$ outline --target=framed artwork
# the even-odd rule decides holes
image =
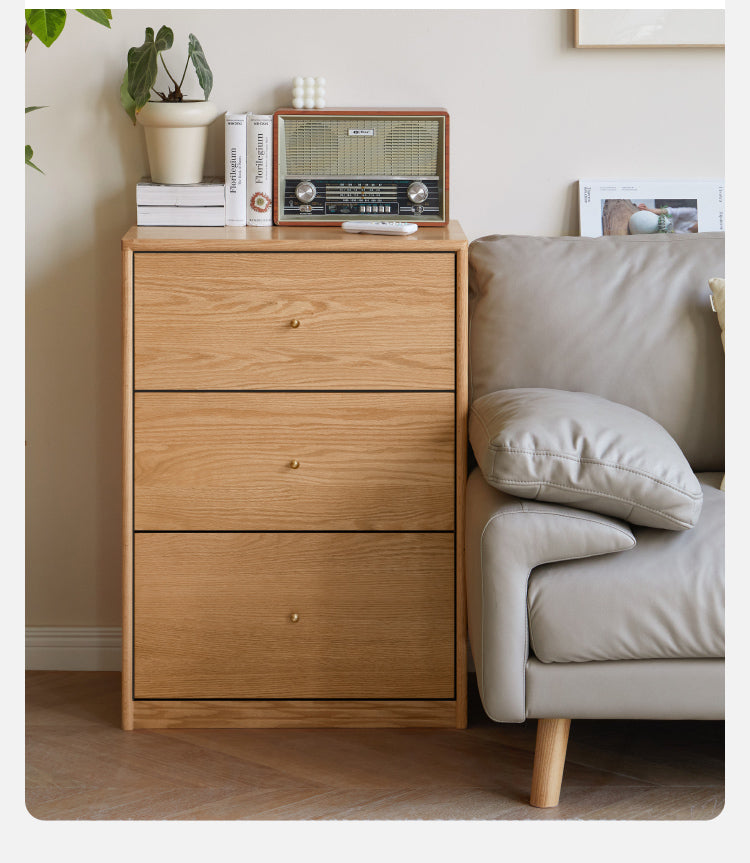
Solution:
[[[598,10],[580,9],[575,11],[575,47],[724,47],[724,10],[693,10],[679,9],[657,10],[648,9],[634,10]]]
[[[579,184],[580,235],[591,237],[648,233],[712,232],[725,230],[725,191],[723,180],[644,180],[612,179],[580,179]]]

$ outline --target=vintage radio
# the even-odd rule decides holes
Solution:
[[[407,221],[422,225],[445,225],[448,220],[448,156],[449,116],[443,109],[332,109],[314,110],[280,109],[274,115],[274,220],[277,225],[338,225],[345,221]]]

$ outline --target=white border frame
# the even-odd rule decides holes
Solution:
[[[614,10],[576,9],[575,14],[575,46],[579,48],[614,47],[701,47],[724,48],[724,9],[694,10],[677,9],[657,10],[648,9],[632,10]]]

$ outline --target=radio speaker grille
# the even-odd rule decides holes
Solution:
[[[434,176],[442,169],[438,165],[441,137],[441,121],[433,118],[403,119],[398,117],[380,118],[355,117],[347,118],[332,118],[286,117],[284,123],[284,144],[286,152],[286,168],[288,176],[384,176],[421,177]],[[372,130],[373,134],[350,135],[352,129]]]

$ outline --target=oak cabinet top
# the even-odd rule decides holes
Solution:
[[[124,251],[265,251],[293,251],[310,249],[311,245],[322,251],[457,251],[467,247],[468,241],[457,221],[451,221],[446,227],[421,227],[412,235],[349,234],[337,227],[160,227],[134,226],[123,236],[122,245]]]

